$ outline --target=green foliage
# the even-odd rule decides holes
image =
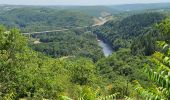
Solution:
[[[3,85],[1,87],[3,88],[2,91],[7,92],[11,91],[9,88],[9,90],[5,88],[10,84],[14,84],[13,81],[15,81],[17,77],[16,74],[15,69],[16,71],[16,69],[12,67],[16,64],[17,56],[18,54],[24,52],[26,48],[25,45],[26,43],[25,38],[21,36],[21,35],[17,29],[13,29],[10,31],[5,30],[5,28],[1,27],[0,36],[1,40],[0,41],[0,70],[1,76],[0,81],[1,81]],[[20,67],[16,65],[16,68],[18,68]]]
[[[101,76],[103,76],[104,79],[106,79],[105,83],[108,87],[108,90],[111,94],[116,93],[120,93],[116,96],[119,98],[124,98],[125,95],[128,96],[132,95],[135,96],[134,93],[135,91],[132,90],[132,86],[131,82],[134,80],[140,80],[141,84],[145,86],[149,86],[148,81],[144,72],[143,68],[141,67],[145,61],[144,59],[146,59],[145,57],[141,57],[135,56],[132,55],[130,50],[128,49],[120,49],[119,51],[115,52],[110,56],[108,58],[104,58],[98,61],[97,64],[97,69],[98,69]]]
[[[134,54],[140,54],[147,55],[151,55],[157,50],[159,50],[159,48],[158,48],[156,43],[158,42],[156,41],[167,41],[165,42],[169,43],[169,35],[170,29],[169,31],[170,27],[169,28],[170,21],[168,17],[167,19],[162,21],[161,23],[154,25],[155,26],[144,31],[146,33],[142,35],[135,39],[135,41],[133,42],[131,47],[133,55]]]
[[[98,90],[94,90],[89,87],[85,86],[87,87],[83,87],[81,91],[78,99],[76,100],[115,100],[117,95],[117,93],[111,95],[105,96],[103,96],[99,95],[99,91]],[[70,98],[65,96],[61,96],[62,99],[60,100],[73,100]]]
[[[118,50],[120,48],[127,48],[131,47],[132,42],[138,37],[143,34],[146,34],[145,29],[146,29],[157,23],[161,22],[165,17],[165,16],[159,13],[153,12],[148,12],[150,13],[145,13],[135,14],[127,17],[121,20],[122,19],[119,19],[107,22],[107,23],[100,28],[95,30],[95,33],[104,40],[112,45],[115,50]],[[134,43],[136,43],[135,41]]]
[[[90,32],[84,32],[84,30],[78,30],[74,31],[58,32],[51,33],[38,34],[36,34],[32,37],[39,38],[41,43],[39,44],[33,44],[32,42],[31,47],[35,50],[44,53],[51,56],[52,57],[56,57],[54,58],[65,56],[78,56],[90,58],[95,62],[101,58],[103,57],[103,53],[101,48],[98,45],[98,43],[95,35]]]
[[[26,38],[21,35],[18,30],[14,29],[13,29],[9,31],[5,30],[5,28],[0,28],[1,32],[0,37],[1,37],[0,44],[0,75],[1,73],[0,82],[0,97],[4,99],[15,99],[24,98],[39,99],[43,98],[50,99],[56,99],[60,97],[60,95],[65,94],[69,96],[74,97],[78,96],[78,87],[83,85],[90,86],[90,88],[95,88],[97,85],[99,80],[101,81],[99,76],[93,63],[90,59],[84,58],[77,58],[75,57],[71,58],[67,58],[55,59],[47,57],[42,54],[36,52],[29,48],[27,44]]]
[[[95,100],[95,99],[97,95],[97,91],[93,90],[92,89],[88,87],[84,87],[81,92],[80,95],[79,99],[77,100]]]
[[[99,97],[99,99],[97,100],[116,100],[117,93],[107,96],[103,97]]]
[[[161,13],[143,13],[123,18],[125,19],[118,19],[108,22],[103,26],[96,30],[95,33],[101,38],[112,45],[116,51],[108,57],[104,58],[101,48],[98,45],[95,35],[90,32],[84,32],[91,29],[79,30],[70,30],[70,31],[39,34],[32,35],[33,38],[41,40],[39,44],[28,43],[26,38],[20,34],[19,30],[15,29],[8,30],[0,25],[0,98],[8,100],[18,99],[22,98],[27,99],[35,99],[80,100],[111,100],[116,98],[123,99],[127,96],[139,99],[142,99],[135,94],[138,92],[144,96],[144,98],[153,99],[169,99],[170,90],[169,77],[170,77],[169,70],[170,55],[169,42],[169,20],[166,20],[159,24],[155,24],[166,18]],[[58,10],[50,8],[33,8],[19,8],[7,11],[0,17],[0,22],[10,27],[15,26],[20,27],[22,31],[35,31],[44,30],[62,27],[63,28],[91,25],[92,23],[90,17],[78,12],[74,12],[69,10]],[[154,53],[151,60],[152,61],[148,61],[148,57],[139,54],[151,55],[150,54]],[[149,67],[147,69],[145,74],[143,67],[143,63],[147,63]],[[140,80],[134,84],[131,83],[135,80]],[[156,46],[156,41],[159,41],[159,46]],[[147,79],[146,74],[147,73],[151,80]],[[154,54],[156,49],[161,51],[155,53]],[[133,86],[136,86],[136,90],[133,90]],[[160,45],[163,49],[158,48]],[[142,87],[148,88],[147,90]]]
[[[169,61],[165,59],[169,59],[169,57],[165,57],[160,55],[160,53],[156,53],[153,55],[160,58],[153,58],[152,60],[155,66],[155,68],[153,69],[148,66],[147,65],[146,72],[147,73],[148,73],[149,78],[154,81],[158,85],[156,86],[154,91],[148,90],[143,89],[138,82],[137,84],[136,82],[137,86],[136,84],[136,89],[141,95],[149,100],[151,99],[152,100],[158,100],[160,99],[169,100],[170,94],[169,96],[170,92],[170,79],[169,81],[170,75],[170,71],[169,66],[168,68],[165,64]],[[164,59],[164,63],[162,62]]]
[[[97,64],[97,68],[100,74],[105,80],[105,84],[107,84],[109,88],[107,92],[112,93],[119,92],[118,98],[124,98],[124,96],[130,96],[130,97],[138,99],[139,98],[136,92],[132,88],[134,84],[131,83],[135,80],[139,80],[142,86],[147,88],[152,87],[152,83],[148,78],[147,80],[147,75],[144,71],[143,67],[143,63],[147,63],[149,62],[147,57],[142,55],[148,55],[153,54],[157,47],[155,43],[157,39],[156,37],[162,38],[161,34],[156,34],[159,33],[159,27],[157,23],[160,23],[165,17],[164,15],[156,12],[147,12],[149,13],[145,13],[135,14],[122,19],[118,19],[111,21],[108,22],[104,25],[94,31],[100,38],[109,43],[112,45],[116,52],[115,52],[110,56],[108,58],[104,58],[98,61]],[[150,34],[150,33],[154,33],[155,34]],[[127,48],[125,49],[122,48]]]
[[[83,13],[69,10],[54,9],[46,7],[45,8],[39,7],[19,7],[5,12],[1,14],[0,19],[0,23],[5,25],[9,27],[17,27],[21,29],[23,31],[21,32],[43,31],[59,29],[71,27],[85,26],[93,24],[92,18],[89,16]]]
[[[72,69],[70,69],[73,73],[72,79],[71,79],[73,83],[79,84],[82,85],[92,84],[95,79],[94,80],[95,76],[94,77],[95,73],[95,68],[94,64],[90,61],[86,62],[83,62],[87,59],[81,59],[79,60],[74,64]]]
[[[159,51],[154,53],[151,58],[150,61],[151,62],[146,65],[146,72],[151,80],[155,82],[155,87],[154,89],[148,88],[150,89],[144,89],[137,81],[136,84],[136,89],[139,93],[140,94],[145,98],[149,100],[158,100],[162,99],[165,100],[169,100],[170,98],[170,76],[169,59],[170,59],[169,56],[170,49],[169,48],[169,39],[167,38],[166,37],[165,41],[157,41],[159,49],[160,47]],[[163,35],[168,36],[169,34],[169,24],[168,26],[169,20],[165,20],[164,22],[158,25],[158,26],[160,30]]]

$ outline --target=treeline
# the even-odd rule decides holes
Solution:
[[[30,46],[35,50],[43,53],[47,55],[49,55],[54,58],[57,58],[65,56],[79,56],[93,59],[94,63],[103,57],[104,57],[102,50],[102,49],[98,44],[96,35],[95,35],[89,31],[90,32],[86,32],[83,30],[72,30],[70,31],[56,32],[50,33],[34,34],[33,36],[34,38],[38,38],[40,43],[38,44],[31,43],[31,45]]]
[[[116,98],[124,98],[125,95],[129,95],[134,92],[132,88],[132,84],[130,82],[135,79],[140,79],[143,75],[141,68],[134,66],[136,65],[141,64],[140,59],[142,58],[132,57],[128,55],[130,54],[129,50],[123,50],[113,54],[113,55],[108,58],[104,58],[99,60],[95,63],[90,59],[88,57],[84,58],[80,57],[76,55],[74,56],[62,57],[55,59],[48,57],[41,53],[39,53],[33,50],[28,46],[28,42],[26,38],[19,33],[19,30],[15,29],[8,31],[2,26],[0,29],[1,34],[0,35],[1,40],[0,43],[0,71],[1,75],[0,80],[1,87],[0,88],[0,99],[7,99],[5,100],[14,99],[18,99],[22,98],[27,99],[56,99],[61,100],[67,97],[75,99],[84,98],[84,99],[93,100],[96,98],[103,98],[108,95],[115,96],[112,94],[118,93]],[[92,34],[86,33],[81,34],[89,37],[87,38],[96,38]],[[51,34],[43,41],[51,41],[55,39],[48,40],[49,37],[53,38],[58,38]],[[142,76],[137,76],[140,72]],[[54,41],[59,41],[57,39]],[[65,37],[63,38],[70,39]],[[135,61],[132,60],[136,59]],[[59,38],[62,39],[62,37]]]
[[[39,7],[19,7],[21,8],[16,8],[9,10],[6,11],[0,14],[0,23],[11,28],[11,27],[15,27],[20,28],[22,32],[42,31],[60,29],[72,27],[85,26],[92,25],[93,23],[93,21],[91,17],[84,13],[76,11],[71,10],[51,9],[53,8],[43,7],[45,8]]]
[[[106,41],[112,44],[116,51],[105,59],[101,50],[97,43],[96,36],[90,32],[85,32],[85,30],[75,30],[60,32],[37,34],[31,35],[35,39],[39,39],[39,44],[34,44],[20,33],[19,30],[15,29],[8,30],[1,26],[0,29],[0,75],[1,73],[0,82],[0,99],[10,100],[23,98],[26,99],[52,99],[63,100],[76,99],[93,100],[103,98],[107,99],[115,97],[122,99],[129,97],[133,99],[144,99],[148,98],[153,99],[159,99],[161,98],[169,100],[169,92],[169,45],[170,21],[169,19],[162,21],[165,17],[164,15],[157,13],[144,13],[130,16],[122,20],[117,20],[113,22],[109,22],[95,31],[97,35],[98,35]],[[145,71],[146,64],[149,70]],[[160,52],[153,53],[157,50]],[[160,45],[163,49],[159,48]],[[147,76],[151,78],[149,80]],[[147,56],[153,54],[155,55]]]
[[[66,96],[74,99],[83,98],[91,100],[101,97],[118,93],[116,98],[124,98],[125,95],[129,96],[130,94],[137,93],[133,90],[131,82],[136,79],[141,80],[142,84],[146,84],[144,74],[141,67],[139,65],[142,65],[141,58],[130,55],[130,51],[126,49],[122,49],[121,51],[113,53],[110,57],[101,59],[94,63],[95,62],[87,57],[85,58],[76,55],[74,56],[62,57],[55,59],[48,57],[41,53],[36,52],[29,47],[28,44],[27,39],[21,35],[17,29],[13,29],[9,31],[2,27],[0,29],[1,34],[0,35],[1,40],[0,43],[0,71],[1,75],[0,80],[1,87],[0,88],[0,98],[9,100],[10,99],[18,99],[22,98],[29,99],[61,99]],[[90,36],[93,34],[86,33],[81,34],[89,37],[87,38],[94,38]],[[52,39],[54,36],[50,35]],[[70,38],[64,37],[68,40]],[[137,64],[139,67],[136,67]],[[140,72],[140,76],[138,75]],[[57,39],[54,40],[57,41]],[[133,95],[136,96],[136,94]]]
[[[137,38],[136,38],[132,44],[131,49],[132,49],[132,53],[135,55],[139,54],[146,55],[152,55],[156,50],[160,50],[159,49],[156,44],[157,44],[157,41],[164,41],[168,43],[169,43],[169,35],[166,33],[168,33],[167,30],[168,32],[169,19],[165,19],[167,20],[163,21],[159,24],[154,25],[153,27],[148,29],[144,31],[146,33],[141,35]]]
[[[131,45],[134,39],[139,36],[143,34],[145,34],[145,32],[144,30],[148,28],[157,23],[161,22],[165,17],[163,14],[158,13],[154,12],[149,12],[151,13],[144,13],[132,15],[123,19],[119,20],[119,19],[107,22],[107,23],[98,29],[97,28],[94,32],[97,34],[106,41],[112,45],[115,50],[118,50],[120,48],[129,48]]]
[[[170,23],[169,19],[165,19],[164,15],[157,13],[145,13],[143,14],[139,14],[128,17],[120,21],[115,21],[107,23],[96,31],[95,32],[102,38],[106,41],[112,44],[116,51],[110,57],[102,59],[98,63],[99,73],[106,78],[112,82],[114,82],[110,86],[114,91],[118,90],[121,95],[118,96],[128,96],[132,99],[153,99],[153,100],[162,98],[168,100],[170,96],[169,95],[169,79],[168,81],[169,65],[168,63],[169,59],[169,28]],[[132,90],[136,90],[140,95],[140,97],[137,93]],[[152,85],[156,82],[156,87]],[[122,81],[121,78],[119,78],[122,77]]]
[[[28,43],[26,38],[19,33],[19,30],[15,29],[8,31],[3,27],[0,27],[0,75],[1,73],[0,82],[0,99],[7,100],[11,99],[12,100],[24,98],[27,99],[55,99],[60,100],[64,96],[68,96],[72,98],[77,99],[83,97],[83,95],[89,95],[85,98],[90,98],[90,94],[94,92],[97,88],[98,90],[99,96],[105,95],[103,88],[105,91],[104,85],[102,85],[103,80],[96,69],[95,65],[91,59],[79,57],[73,57],[54,59],[46,56],[40,53],[36,52],[28,47]]]
[[[160,99],[169,100],[170,98],[170,74],[169,76],[170,70],[169,61],[170,57],[169,52],[170,54],[170,33],[170,19],[168,18],[160,23],[160,24],[155,25],[154,29],[149,32],[145,35],[140,37],[141,42],[139,40],[135,46],[135,48],[137,52],[140,51],[139,55],[144,49],[144,53],[148,54],[149,53],[151,52],[152,55],[148,57],[150,58],[148,63],[145,64],[145,72],[146,72],[149,79],[153,81],[153,86],[155,87],[144,88],[146,87],[142,86],[140,82],[135,81],[135,87],[137,91],[143,99],[151,99],[155,100],[156,99]],[[146,42],[146,38],[149,41]],[[144,46],[144,43],[147,43],[145,44]],[[143,41],[142,39],[143,37]],[[134,50],[133,48],[132,50]],[[136,49],[137,48],[139,49]],[[143,50],[140,50],[141,49]]]

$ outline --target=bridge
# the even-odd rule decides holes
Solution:
[[[57,32],[68,31],[74,29],[79,29],[88,28],[88,26],[83,26],[85,27],[78,27],[67,29],[60,29],[56,30],[42,31],[36,32],[22,33],[22,34],[26,35],[31,34],[35,34],[48,33]]]
[[[68,29],[64,29],[52,30],[45,31],[33,32],[25,33],[21,33],[24,35],[38,34],[48,33],[57,32],[69,31],[70,30],[77,29],[90,28],[100,26],[106,23],[106,22],[109,21],[104,18],[102,19],[101,20],[99,23],[96,23],[90,26],[77,27]]]

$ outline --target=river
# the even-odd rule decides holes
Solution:
[[[112,54],[113,50],[114,51],[110,45],[106,43],[102,40],[99,40],[98,38],[98,43],[100,47],[102,47],[103,52],[105,56],[106,57],[107,57]]]

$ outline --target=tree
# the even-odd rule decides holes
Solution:
[[[140,94],[145,98],[151,100],[161,100],[161,99],[165,100],[169,100],[170,98],[170,50],[169,39],[167,38],[166,37],[165,41],[157,41],[159,49],[160,50],[156,52],[151,56],[150,63],[148,63],[145,65],[146,73],[148,73],[149,78],[154,81],[155,85],[154,87],[149,89],[144,89],[136,80],[135,82],[136,86],[135,86],[137,91]],[[165,36],[169,36],[170,35],[169,26],[170,21],[169,20],[165,20],[165,21],[158,26],[158,27]]]
[[[2,25],[0,28],[0,72],[1,76],[0,79],[1,89],[2,94],[11,93],[12,93],[14,84],[15,84],[14,81],[16,81],[17,77],[17,75],[16,70],[21,67],[17,62],[17,59],[18,55],[26,50],[26,39],[22,36],[21,35],[17,29],[12,29],[9,31],[7,31]]]

